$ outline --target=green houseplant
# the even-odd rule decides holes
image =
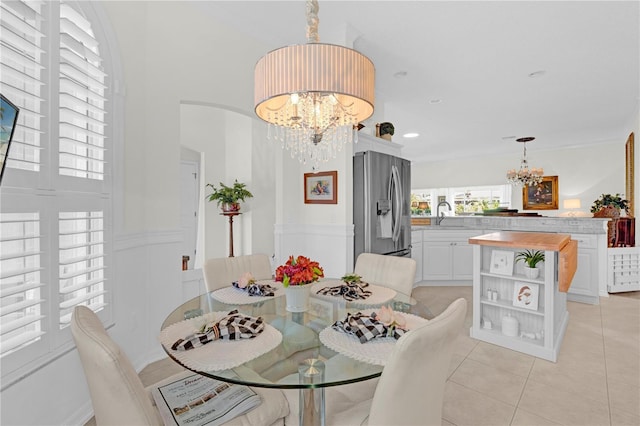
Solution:
[[[622,198],[621,194],[617,193],[615,195],[607,194],[602,194],[599,198],[594,201],[590,211],[594,214],[594,217],[618,217],[623,208],[627,214],[629,207],[629,201]]]
[[[526,250],[516,253],[515,261],[522,261],[526,264],[525,269],[525,275],[529,278],[536,278],[539,274],[539,270],[536,268],[537,264],[545,260],[545,255],[543,251],[530,249],[531,250]]]
[[[246,185],[235,180],[233,186],[228,186],[221,182],[219,188],[217,188],[212,184],[205,185],[212,188],[212,193],[207,196],[208,201],[216,201],[218,205],[222,208],[223,212],[236,212],[240,210],[240,201],[244,201],[248,198],[252,198],[253,194],[246,188]]]

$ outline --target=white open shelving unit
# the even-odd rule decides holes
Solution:
[[[567,327],[569,316],[566,307],[567,294],[558,290],[558,251],[545,250],[545,259],[538,278],[534,279],[527,278],[524,274],[523,264],[519,262],[514,265],[512,276],[489,272],[493,250],[516,252],[531,248],[525,246],[521,248],[473,244],[474,267],[473,276],[473,321],[470,333],[471,337],[547,360],[555,362]],[[537,310],[517,306],[513,304],[515,284],[537,284],[538,294]],[[501,326],[503,317],[508,315],[518,319],[519,327],[518,337],[503,335]],[[489,289],[498,293],[498,297],[495,301],[488,298],[486,293]],[[491,324],[491,329],[486,328],[487,319]],[[526,333],[529,337],[525,337],[521,333]]]

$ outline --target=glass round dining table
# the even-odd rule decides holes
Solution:
[[[258,301],[252,302],[250,297],[240,303],[225,303],[216,298],[216,290],[191,299],[182,304],[167,316],[161,327],[161,332],[171,326],[212,313],[222,313],[236,310],[241,314],[253,317],[258,317],[281,333],[282,339],[276,347],[232,368],[222,369],[195,368],[180,360],[175,351],[162,345],[169,357],[187,369],[211,378],[231,383],[256,387],[284,389],[300,389],[300,397],[305,403],[300,405],[301,424],[324,424],[324,388],[368,380],[380,376],[384,366],[341,354],[323,344],[319,335],[324,330],[331,327],[336,321],[345,319],[348,313],[375,311],[376,306],[363,305],[361,300],[348,301],[340,296],[318,295],[311,291],[309,306],[306,312],[289,312],[286,308],[286,299],[282,291],[271,297],[257,297]],[[412,297],[394,291],[395,296],[381,304],[396,311],[427,319],[434,317],[427,307]]]

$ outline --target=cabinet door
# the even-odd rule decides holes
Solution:
[[[413,242],[412,245],[411,257],[416,261],[416,271],[414,283],[417,283],[423,280],[423,266],[422,268],[423,261],[423,255],[422,242]]]
[[[458,241],[452,243],[452,280],[473,280],[473,247],[467,242]]]
[[[568,292],[568,299],[579,302],[597,304],[599,303],[598,274],[597,235],[572,234],[572,239],[578,240],[577,269]]]
[[[595,250],[583,250],[578,250],[578,265],[568,293],[589,296],[598,295],[597,287],[593,290],[593,282],[595,282],[597,277],[597,262],[595,261],[596,255]]]
[[[450,242],[429,242],[425,241],[423,244],[423,280],[450,280],[452,276],[452,246]]]

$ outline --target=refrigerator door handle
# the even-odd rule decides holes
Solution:
[[[393,243],[397,242],[400,236],[401,226],[400,228],[402,218],[403,194],[398,170],[396,166],[392,164],[389,189],[389,196],[392,200],[392,212],[395,216],[393,225],[392,236]],[[393,199],[391,192],[393,187]],[[396,204],[393,204],[394,200]]]

